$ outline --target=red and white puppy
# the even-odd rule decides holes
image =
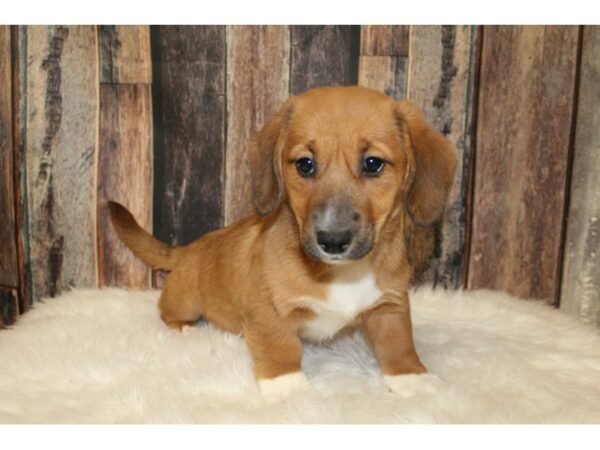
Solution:
[[[429,250],[423,238],[430,231],[425,227],[442,216],[457,161],[451,144],[425,121],[410,102],[398,102],[376,91],[359,87],[332,87],[315,89],[289,99],[252,141],[251,156],[254,184],[254,201],[258,213],[225,228],[209,233],[185,247],[169,247],[141,229],[126,208],[110,202],[111,219],[119,236],[136,255],[151,266],[169,272],[159,303],[161,316],[167,325],[180,329],[203,317],[224,330],[243,334],[251,352],[260,389],[271,397],[285,396],[289,391],[311,388],[301,369],[302,339],[320,343],[352,327],[360,327],[373,348],[388,387],[401,395],[410,395],[420,390],[431,391],[440,380],[428,373],[415,352],[407,291],[416,266],[421,265]]]

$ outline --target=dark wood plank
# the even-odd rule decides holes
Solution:
[[[583,321],[600,326],[600,153],[600,110],[597,103],[600,98],[600,26],[584,26],[583,33],[576,131],[570,191],[570,199],[563,264],[562,289],[559,307],[574,315],[581,317]]]
[[[435,128],[442,132],[455,146],[459,162],[453,185],[450,192],[447,209],[442,221],[441,228],[436,231],[438,235],[436,253],[431,270],[424,278],[447,287],[457,287],[463,284],[463,272],[466,261],[465,248],[466,244],[465,231],[468,218],[466,205],[468,187],[469,163],[472,149],[471,128],[475,71],[477,30],[475,26],[410,26],[410,37],[408,98],[418,106]]]
[[[573,107],[578,39],[578,27],[570,26],[484,26],[478,121],[477,160],[473,206],[474,212],[468,285],[472,288],[489,288],[502,289],[519,296],[538,298],[553,302],[557,297],[559,260]]]
[[[151,287],[151,270],[131,253],[118,238],[111,225],[106,204],[106,200],[115,200],[126,206],[134,215],[143,228],[150,231],[152,227],[152,118],[150,86],[141,84],[124,84],[116,85],[102,83],[100,87],[100,138],[98,162],[98,209],[97,213],[98,233],[98,265],[100,286],[117,286],[142,289]]]
[[[398,100],[406,98],[408,67],[408,26],[395,26],[379,25],[375,26],[363,25],[361,29],[361,54],[359,60],[359,67],[358,84],[384,92]]]
[[[151,84],[151,67],[149,26],[113,25],[98,26],[99,40],[100,76],[101,83],[132,83]]]
[[[207,232],[222,227],[224,152],[225,104],[225,28],[221,26],[160,26],[151,28],[153,63],[153,88],[155,136],[154,157],[155,166],[154,189],[154,232],[160,239],[175,244],[189,243]]]
[[[224,221],[226,225],[234,222],[254,212],[250,166],[248,158],[250,137],[264,125],[286,99],[288,95],[290,36],[288,26],[228,26],[227,31],[227,144],[224,209]]]
[[[71,286],[97,286],[95,219],[96,212],[95,201],[98,91],[97,31],[95,26],[29,26],[27,30],[26,100],[25,137],[25,169],[27,176],[27,200],[29,223],[29,265],[31,270],[33,299],[56,295],[61,289]]]
[[[0,328],[12,325],[17,320],[18,314],[18,293],[17,289],[13,289],[0,286]]]
[[[26,26],[11,26],[12,76],[13,128],[13,145],[15,192],[15,203],[17,247],[17,256],[19,275],[19,313],[23,314],[29,310],[31,289],[31,278],[28,274],[28,251],[26,231],[28,227],[26,200],[26,179],[23,161],[25,148],[23,136],[26,135],[23,131],[25,122],[24,115],[25,109],[24,105],[26,98],[24,76],[26,72]]]
[[[7,286],[15,288],[19,286],[19,273],[17,255],[17,230],[15,212],[15,195],[13,149],[12,96],[11,98],[12,88],[11,77],[12,73],[11,60],[11,39],[10,26],[0,26],[0,243],[0,285]]]
[[[295,95],[315,87],[334,85],[345,85],[358,84],[358,59],[360,48],[360,26],[320,26],[310,25],[308,26],[291,26],[291,33],[292,46],[291,51],[290,92]]]

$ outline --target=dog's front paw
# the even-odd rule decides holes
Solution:
[[[421,374],[389,375],[384,375],[384,381],[389,390],[402,397],[405,398],[411,397],[418,394],[432,394],[438,391],[443,385],[442,380],[436,375],[428,373],[423,373]]]
[[[293,394],[300,392],[308,393],[316,391],[310,384],[303,372],[293,372],[270,379],[260,379],[258,382],[260,390],[264,397],[269,401],[277,401],[282,400]]]

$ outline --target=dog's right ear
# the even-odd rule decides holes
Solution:
[[[288,123],[293,111],[293,101],[291,97],[264,127],[252,138],[251,147],[251,164],[253,184],[253,194],[254,204],[259,214],[265,216],[276,210],[282,201],[283,193],[282,166],[282,152],[286,140]]]

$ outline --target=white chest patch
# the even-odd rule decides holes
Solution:
[[[332,283],[329,284],[328,296],[325,300],[307,297],[300,298],[297,303],[309,308],[316,314],[315,318],[306,322],[301,331],[302,337],[316,342],[326,340],[332,337],[339,331],[354,320],[358,315],[373,305],[382,295],[376,284],[374,275],[371,269],[364,264],[354,264],[350,266],[340,266],[339,271]]]

